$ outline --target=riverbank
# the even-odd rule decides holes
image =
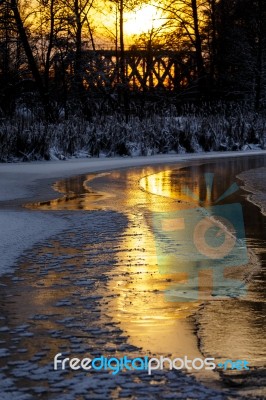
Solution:
[[[21,164],[21,170],[14,165],[5,165],[13,171],[13,182],[20,184],[21,191],[2,203],[2,216],[6,218],[7,230],[12,220],[15,235],[18,218],[22,218],[23,225],[19,227],[20,242],[30,246],[30,241],[24,237],[29,233],[34,243],[28,252],[24,252],[15,274],[2,278],[1,304],[3,317],[0,326],[2,330],[2,353],[15,368],[8,367],[10,375],[15,381],[5,391],[9,393],[14,388],[22,387],[26,393],[45,393],[41,398],[47,400],[46,393],[49,387],[49,399],[55,398],[62,388],[66,391],[65,398],[72,400],[80,393],[96,398],[122,398],[134,394],[136,399],[142,398],[147,391],[152,399],[164,398],[229,399],[232,395],[236,398],[245,398],[245,394],[240,397],[225,388],[216,391],[200,384],[191,376],[165,371],[151,379],[140,373],[136,376],[127,372],[118,374],[116,378],[108,374],[91,376],[75,373],[70,376],[55,373],[51,367],[51,361],[56,353],[61,351],[67,354],[93,354],[142,356],[174,353],[178,356],[185,354],[195,356],[196,340],[192,331],[193,325],[186,316],[190,314],[188,308],[169,303],[169,314],[163,302],[159,303],[168,280],[156,279],[156,261],[152,249],[152,239],[142,217],[143,206],[148,205],[163,210],[166,204],[172,205],[173,199],[161,196],[152,201],[148,192],[139,189],[139,177],[165,170],[193,165],[209,168],[214,160],[218,158],[217,168],[226,171],[227,159],[221,160],[216,154],[209,157],[187,156],[183,159],[161,157],[157,159],[134,159],[130,161],[139,163],[138,168],[127,168],[128,159],[118,159],[116,165],[110,160],[83,160],[84,164],[74,160],[72,167],[68,162],[55,163],[56,168],[48,163]],[[102,209],[95,214],[84,200],[85,208],[69,208],[69,201],[65,201],[67,207],[56,207],[47,212],[24,209],[20,207],[31,199],[43,199],[59,197],[64,193],[79,194],[87,174],[95,168],[100,172],[107,168],[115,172],[108,174],[100,174],[91,185],[93,190],[109,191],[113,199],[100,202]],[[54,192],[50,185],[64,174],[77,176],[82,173],[84,177],[65,180],[65,190],[59,190],[60,194]],[[5,249],[9,256],[17,251],[16,236],[10,235],[13,240]],[[254,160],[246,170],[258,165],[259,157],[254,156]],[[39,231],[33,234],[32,217],[36,217],[35,224]],[[11,196],[16,187],[11,185],[5,197]],[[53,229],[60,229],[53,237],[46,239],[43,234],[53,235]],[[233,153],[233,161],[241,160]],[[36,383],[41,377],[43,381],[41,386]],[[143,168],[141,162],[147,162],[147,166]],[[162,396],[162,384],[166,398]],[[171,325],[172,319],[177,325]],[[115,387],[120,389],[114,393]]]
[[[251,193],[247,197],[249,201],[256,205],[260,208],[263,215],[266,215],[266,167],[258,168],[252,170],[246,171],[238,175],[237,178],[244,182],[243,189]]]
[[[32,246],[40,240],[48,237],[59,232],[67,227],[67,219],[61,218],[55,214],[38,213],[29,211],[21,208],[22,203],[33,200],[47,200],[53,198],[55,193],[51,186],[56,180],[77,175],[94,172],[99,172],[129,167],[178,163],[182,163],[195,160],[209,160],[217,158],[240,157],[251,155],[261,155],[266,153],[265,151],[245,151],[243,152],[222,152],[191,154],[169,155],[159,155],[147,157],[104,158],[100,158],[73,159],[65,161],[58,161],[4,164],[0,164],[0,223],[1,227],[0,236],[0,248],[1,258],[0,275],[12,272],[18,258],[24,251]]]

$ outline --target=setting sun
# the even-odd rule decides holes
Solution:
[[[125,20],[124,29],[126,34],[129,35],[144,33],[160,27],[163,23],[162,16],[160,12],[155,6],[149,5],[143,5],[142,7],[136,10],[131,12],[125,13]]]

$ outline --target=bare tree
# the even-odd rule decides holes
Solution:
[[[156,6],[164,11],[167,16],[171,28],[169,32],[169,37],[171,37],[171,47],[175,46],[180,51],[195,52],[195,58],[197,74],[197,84],[199,96],[201,97],[206,95],[208,91],[207,82],[207,72],[204,54],[207,50],[206,47],[204,31],[204,27],[206,27],[206,10],[208,7],[206,0],[180,0],[178,2],[171,0]]]
[[[266,58],[266,30],[265,26],[266,16],[266,8],[264,0],[258,0],[257,3],[256,23],[257,31],[257,38],[256,42],[257,46],[257,50],[255,76],[255,109],[259,111],[262,107],[262,101],[265,93],[263,97],[263,91],[265,92],[265,88]]]
[[[1,110],[6,114],[11,115],[13,111],[14,107],[14,91],[13,89],[15,81],[15,75],[17,75],[15,66],[17,63],[17,54],[16,49],[19,45],[17,38],[16,30],[13,23],[13,19],[11,10],[9,2],[0,2],[0,104]]]
[[[39,69],[33,54],[23,22],[21,16],[17,1],[15,0],[11,0],[11,6],[19,35],[20,35],[20,39],[24,48],[32,74],[38,88],[39,92],[45,111],[45,115],[48,120],[52,118],[50,106],[49,102],[49,98],[46,92]]]
[[[236,99],[252,101],[256,110],[258,110],[262,107],[265,96],[266,46],[266,27],[265,23],[266,15],[266,3],[262,0],[256,0],[252,2],[248,0],[237,0],[233,2],[229,0],[220,0],[216,7],[216,16],[217,32],[216,45],[217,51],[216,60],[217,80],[223,96]]]
[[[49,90],[49,75],[52,50],[54,45],[55,27],[55,10],[56,0],[41,0],[39,4],[36,4],[34,10],[30,12],[41,13],[44,17],[47,7],[49,11],[48,16],[48,26],[45,35],[47,39],[47,44],[44,59],[44,70],[42,70],[42,66],[38,59],[38,55],[39,45],[35,46],[34,41],[31,39],[34,38],[34,31],[31,31],[31,38],[28,34],[21,12],[19,4],[17,0],[10,0],[10,6],[18,33],[25,53],[27,58],[29,67],[36,84],[40,97],[42,103],[44,108],[45,116],[46,120],[55,120],[57,116],[56,115],[55,110],[51,103],[51,98]],[[37,7],[42,6],[41,10]]]
[[[62,18],[65,18],[67,28],[73,41],[74,47],[74,85],[83,114],[89,119],[90,119],[92,115],[87,99],[87,93],[84,84],[84,74],[83,41],[85,28],[88,29],[90,37],[93,46],[95,48],[89,16],[89,12],[93,7],[94,0],[61,0],[62,8]]]
[[[118,72],[119,78],[118,89],[119,101],[124,109],[125,117],[127,123],[129,119],[129,112],[130,108],[129,99],[129,91],[126,73],[125,43],[124,36],[124,14],[126,10],[134,10],[141,2],[141,0],[110,0],[111,2],[116,4],[116,13],[118,12],[119,17],[118,19],[116,14],[116,31],[115,38],[116,44],[117,56],[118,58],[118,49],[117,51],[118,43],[118,37],[117,20],[119,19],[119,45],[120,49],[119,56],[119,64]]]

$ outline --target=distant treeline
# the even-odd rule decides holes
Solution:
[[[127,121],[130,115],[141,115],[147,108],[151,112],[161,109],[161,104],[169,104],[174,107],[182,107],[186,104],[198,104],[234,101],[248,103],[251,109],[258,111],[265,109],[266,101],[266,0],[180,0],[176,2],[165,0],[157,4],[165,17],[165,24],[137,37],[131,49],[125,51],[123,26],[124,22],[124,13],[142,3],[123,0],[106,1],[100,0],[38,0],[31,2],[24,0],[0,0],[0,118],[12,117],[18,107],[33,110],[39,117],[54,123],[60,118],[80,115],[90,121],[95,115],[111,114],[115,111],[125,115]],[[102,5],[117,13],[117,23],[111,36],[114,51],[104,51],[97,48],[96,30],[97,21],[92,21],[91,11]]]

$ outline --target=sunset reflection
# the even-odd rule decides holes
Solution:
[[[244,296],[214,296],[214,276],[220,268],[209,270],[202,260],[192,266],[175,258],[170,252],[164,256],[164,262],[170,266],[169,271],[161,269],[153,220],[156,213],[187,212],[199,208],[204,212],[210,210],[212,206],[234,182],[236,174],[248,167],[243,159],[227,164],[230,171],[229,176],[222,162],[204,166],[196,165],[189,168],[175,169],[148,167],[116,171],[106,174],[92,174],[57,182],[53,189],[62,194],[61,198],[50,201],[28,205],[27,207],[44,210],[111,210],[124,215],[127,219],[127,224],[121,235],[121,243],[114,249],[110,249],[115,259],[115,265],[105,273],[109,276],[107,294],[111,294],[108,304],[108,310],[105,309],[106,300],[102,300],[102,308],[120,327],[129,337],[130,343],[154,354],[170,354],[178,356],[185,354],[189,357],[202,357],[202,352],[222,360],[226,358],[241,358],[250,360],[251,366],[261,366],[264,354],[260,346],[263,335],[262,315],[259,310],[265,296],[261,290],[261,268],[259,256],[260,247],[257,243],[256,229],[263,226],[260,220],[261,215],[254,213],[254,207],[248,203],[243,203],[243,215],[246,230],[248,255],[248,264],[223,268],[219,283],[221,287],[228,282],[236,281],[245,288]],[[163,225],[167,235],[175,228],[181,233],[177,255],[185,251],[192,238],[187,235],[183,221],[170,221]],[[242,202],[241,193],[233,192],[220,203],[224,206]],[[207,187],[203,175],[211,171],[214,177],[212,185]],[[199,350],[193,322],[196,315],[198,333],[201,338],[201,346]],[[197,282],[188,281],[192,272],[197,278]],[[187,256],[187,263],[193,255]],[[252,244],[249,237],[254,237]],[[190,288],[185,290],[189,282]],[[49,287],[49,281],[44,284]]]
[[[182,283],[185,278],[184,274],[169,274],[161,275],[158,270],[156,250],[152,233],[148,226],[139,217],[132,220],[124,236],[123,248],[130,249],[130,252],[118,252],[117,257],[120,266],[116,272],[117,276],[110,281],[110,290],[119,294],[111,304],[114,319],[120,321],[121,327],[130,337],[130,343],[156,353],[166,353],[181,354],[186,348],[186,354],[197,353],[195,340],[191,336],[191,327],[189,323],[185,322],[185,318],[193,313],[198,306],[199,302],[168,302],[165,298],[165,291],[172,285],[176,283]]]

